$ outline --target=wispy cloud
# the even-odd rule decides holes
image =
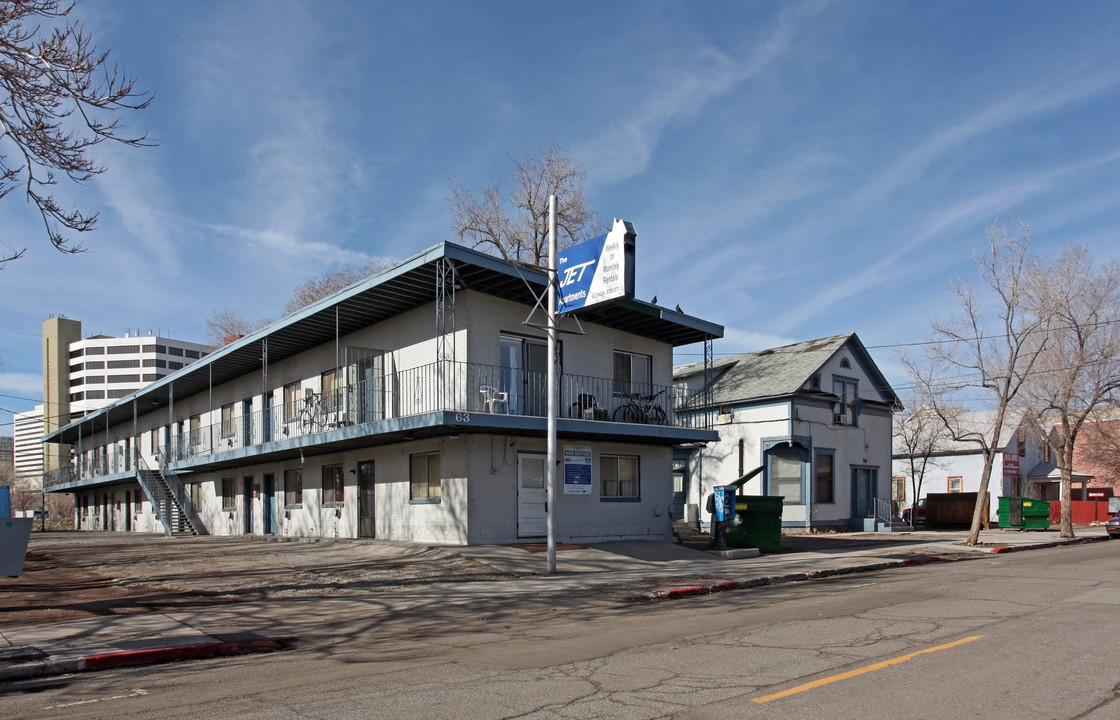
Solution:
[[[187,65],[194,106],[189,111],[206,132],[225,132],[237,139],[238,154],[223,159],[229,191],[225,216],[249,236],[289,255],[306,257],[324,248],[333,257],[342,252],[314,239],[335,228],[338,209],[366,186],[368,168],[358,167],[334,121],[352,110],[346,106],[347,72],[327,39],[323,18],[310,3],[287,2],[278,11],[271,3],[251,4],[231,11],[246,16],[232,23],[228,6],[205,18],[188,48],[191,58]],[[246,38],[240,28],[262,22],[262,31]],[[230,127],[230,117],[237,117],[237,125]],[[275,43],[275,37],[285,37],[284,43]],[[305,251],[294,247],[306,243]]]
[[[781,326],[795,327],[803,322],[819,316],[821,308],[830,307],[847,298],[899,281],[907,275],[899,268],[903,261],[917,249],[961,222],[987,218],[1005,212],[1009,206],[1041,191],[1046,185],[1039,183],[1024,183],[1005,187],[981,197],[964,200],[919,223],[922,230],[909,237],[898,238],[886,255],[879,260],[863,267],[854,273],[840,273],[838,280],[809,295],[783,313],[778,314],[777,321]]]
[[[759,43],[751,46],[753,51],[746,58],[739,60],[710,45],[702,46],[685,58],[673,57],[664,64],[650,69],[651,80],[625,111],[625,120],[613,121],[609,130],[575,147],[576,156],[585,159],[591,175],[598,182],[615,182],[641,173],[648,167],[665,130],[670,124],[694,118],[706,104],[760,73],[789,52],[801,26],[821,12],[829,3],[818,1],[781,7],[768,35]]]
[[[365,253],[351,250],[323,241],[310,240],[282,230],[241,228],[228,225],[207,225],[206,229],[216,234],[237,240],[242,253],[249,257],[266,258],[273,262],[291,263],[298,265],[303,273],[312,268],[320,269],[337,265],[354,266],[367,264],[373,257]]]
[[[6,372],[0,371],[0,390],[10,394],[28,398],[42,398],[43,386],[43,380],[41,374],[22,372]]]
[[[97,183],[108,205],[116,215],[119,225],[143,251],[143,255],[153,261],[155,274],[167,278],[179,277],[182,270],[179,250],[183,237],[179,231],[185,223],[171,208],[174,204],[165,189],[163,179],[155,164],[141,154],[158,152],[158,149],[106,148],[102,152],[108,156],[109,171],[97,177]]]
[[[876,173],[849,200],[850,204],[861,207],[883,200],[899,190],[920,180],[932,166],[948,154],[958,151],[966,144],[988,134],[1017,124],[1026,123],[1041,116],[1065,110],[1113,88],[1120,82],[1120,72],[1113,68],[1083,74],[1079,72],[1072,76],[1064,76],[1028,89],[1017,92],[984,106],[974,113],[961,118],[954,124],[929,136]]]

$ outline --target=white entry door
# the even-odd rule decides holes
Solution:
[[[545,483],[546,455],[518,454],[518,537],[544,537],[547,533],[546,508],[547,494]]]

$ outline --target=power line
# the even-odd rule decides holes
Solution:
[[[978,342],[987,340],[1002,339],[1009,337],[1007,333],[991,335],[980,335],[975,337],[892,343],[865,346],[868,350],[936,345],[965,342]],[[1120,324],[1120,319],[1114,319],[1085,324],[1081,327],[1088,328]],[[1074,329],[1072,324],[1038,330],[1038,332],[1051,333]],[[731,356],[755,354],[767,351],[765,349],[760,351],[740,352],[719,352],[714,354],[720,356]],[[790,350],[780,347],[769,349],[770,353],[775,354],[785,352],[800,352],[800,350]],[[703,353],[675,353],[675,355],[686,356],[699,356]],[[804,343],[795,343],[799,345]]]

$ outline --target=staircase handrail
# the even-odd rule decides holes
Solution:
[[[158,472],[172,494],[173,500],[177,503],[194,532],[199,535],[204,534],[201,528],[201,524],[197,520],[198,516],[196,508],[186,492],[184,485],[176,473],[171,469],[164,452],[157,452],[156,457],[158,464]]]
[[[169,503],[173,501],[160,484],[151,482],[151,475],[156,473],[149,468],[141,455],[140,460],[144,467],[136,469],[136,476],[153,507],[156,517],[164,527],[167,535],[172,536],[174,531],[171,521]]]
[[[890,525],[893,521],[893,511],[892,504],[888,501],[883,500],[879,498],[875,498],[875,516],[877,520],[881,520]]]

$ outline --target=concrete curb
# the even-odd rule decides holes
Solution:
[[[1042,549],[1072,545],[1083,544],[1106,541],[1112,538],[1107,536],[1079,537],[1043,543],[1020,546],[1004,546],[993,548],[990,552],[994,554],[1002,554],[1035,549]]]
[[[759,577],[738,581],[726,581],[707,586],[697,586],[656,591],[648,599],[675,599],[740,589],[748,589],[762,586],[783,584],[824,578],[904,567],[909,567],[934,563],[951,562],[964,558],[952,559],[934,556],[928,556],[892,561],[885,561],[843,568],[837,568],[770,576]]]
[[[157,664],[182,660],[241,655],[260,652],[271,652],[281,649],[280,644],[270,639],[244,642],[219,642],[215,641],[168,647],[161,647],[97,654],[74,658],[64,658],[0,667],[0,682],[76,673],[124,666]]]
[[[727,581],[708,586],[698,586],[657,591],[646,597],[651,600],[666,600],[697,596],[732,590],[743,589],[851,574],[871,572],[896,568],[911,567],[935,563],[954,562],[970,559],[979,559],[985,554],[998,554],[1097,542],[1109,540],[1108,536],[1101,537],[1085,537],[1019,546],[1003,546],[981,551],[976,555],[956,557],[930,556],[872,563],[844,568],[831,569],[756,578],[740,581]]]

